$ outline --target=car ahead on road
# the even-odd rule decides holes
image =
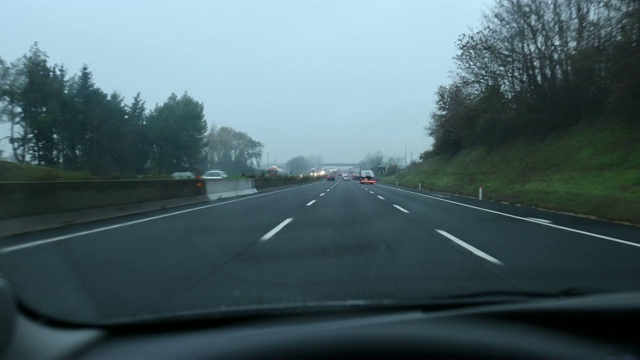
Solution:
[[[228,176],[224,171],[220,170],[210,170],[204,173],[201,179],[223,179],[228,177]]]
[[[360,179],[360,184],[376,184],[377,182],[378,181],[374,178],[362,177]]]
[[[174,179],[194,179],[196,178],[194,174],[190,172],[176,172],[171,175],[171,177]]]
[[[343,174],[342,176],[342,180],[347,180],[347,181],[351,180],[350,176],[347,174]]]
[[[327,177],[327,181],[335,181],[335,175],[331,174],[330,173]]]
[[[377,181],[374,174],[372,170],[362,170],[360,173],[360,184],[376,184]]]

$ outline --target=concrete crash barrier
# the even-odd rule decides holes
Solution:
[[[95,208],[73,211],[30,216],[0,220],[0,237],[10,236],[25,233],[49,229],[73,224],[77,224],[135,214],[165,209],[173,207],[208,202],[209,200],[205,194],[193,197],[185,197],[146,202],[142,203],[105,207]]]
[[[0,237],[8,236],[58,227],[71,224],[81,223],[173,207],[209,201],[203,180],[123,180],[121,181],[86,181],[64,182],[22,182],[0,183]]]
[[[255,186],[254,179],[210,179],[206,181],[206,192],[209,199],[211,200],[251,194],[257,192]]]
[[[207,195],[202,180],[121,180],[119,181],[85,181],[51,182],[12,182],[0,183],[0,219],[5,219],[96,208],[148,202],[169,199]]]

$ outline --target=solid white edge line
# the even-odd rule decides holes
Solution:
[[[399,206],[394,204],[393,206],[400,210],[401,211],[406,212],[404,213],[408,213],[410,212],[405,209]]]
[[[532,220],[525,217],[521,217],[496,211],[482,208],[453,201],[428,195],[413,192],[405,190],[384,185],[381,186],[412,194],[429,198],[436,200],[450,203],[474,209],[492,213],[538,224],[581,234],[599,238],[632,246],[640,248],[640,244],[627,241],[602,235],[591,233],[584,231],[548,223]]]
[[[285,226],[293,220],[293,218],[287,218],[282,222],[270,231],[260,238],[260,241],[265,241],[269,239],[282,229]]]
[[[308,206],[309,206],[316,202],[316,200],[314,200],[310,201],[310,202],[305,205]]]
[[[472,246],[452,235],[442,230],[435,229],[437,232],[444,236],[448,238],[459,245],[470,251],[474,254],[491,262],[498,265],[504,265],[502,262],[491,256],[476,248]]]
[[[292,188],[283,189],[274,191],[227,201],[179,211],[161,215],[151,217],[128,222],[95,229],[80,232],[32,242],[0,249],[0,254],[31,247],[47,243],[54,242],[66,239],[85,235],[117,228],[136,224],[176,215],[204,209],[208,208],[251,199],[262,196],[265,196],[285,191],[289,191],[295,189],[305,186],[316,184],[316,182],[310,184],[302,185]]]
[[[385,200],[385,198],[381,196],[377,195],[379,196],[376,196],[382,200]]]

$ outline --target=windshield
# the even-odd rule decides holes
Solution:
[[[310,308],[418,304],[484,294],[515,293],[614,292],[640,289],[640,4],[630,0],[351,0],[131,1],[24,0],[0,2],[0,230],[0,274],[9,280],[22,307],[41,317],[71,323],[102,324],[227,315],[241,309],[269,314]]]

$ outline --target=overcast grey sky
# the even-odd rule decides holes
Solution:
[[[186,91],[205,106],[205,114],[209,125],[230,126],[262,142],[270,163],[283,162],[297,155],[321,155],[326,162],[359,161],[368,153],[379,150],[386,155],[404,156],[406,142],[408,160],[432,145],[423,128],[433,107],[437,86],[449,82],[449,72],[454,69],[455,42],[458,36],[479,24],[482,11],[489,7],[491,0],[393,0],[288,1],[256,0],[252,1],[78,0],[0,0],[0,57],[10,62],[24,54],[36,40],[54,63],[63,64],[74,74],[86,63],[93,73],[96,84],[106,92],[117,91],[126,97],[128,104],[138,91],[146,101],[148,109],[164,101],[173,91],[179,95]],[[3,125],[2,136],[8,132]],[[9,147],[4,139],[2,148]]]

